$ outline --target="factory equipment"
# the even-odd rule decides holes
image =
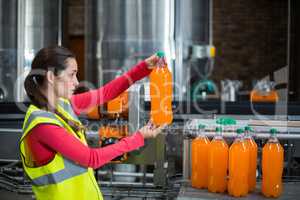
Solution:
[[[278,102],[279,99],[278,92],[274,89],[275,83],[271,81],[261,80],[262,81],[258,81],[253,90],[251,91],[250,96],[250,101],[253,102]]]
[[[93,120],[93,131],[92,130],[88,132],[89,137],[97,135],[101,145],[102,146],[115,143],[122,138],[137,131],[141,127],[146,124],[149,119],[144,108],[144,89],[143,84],[135,84],[127,92],[126,99],[119,99],[125,96],[122,94],[109,102],[104,107],[105,112],[101,114],[101,120]],[[151,176],[144,177],[142,182],[138,179],[129,179],[137,181],[125,182],[115,182],[113,183],[101,181],[101,185],[109,184],[129,185],[134,184],[144,186],[167,186],[167,175],[168,163],[166,159],[165,142],[165,137],[163,135],[156,139],[151,139],[147,140],[145,146],[133,152],[127,153],[113,161],[112,163],[126,164],[130,169],[134,165],[139,166],[139,170],[131,173],[127,173],[127,177],[134,177],[136,173],[146,173]],[[113,172],[117,175],[121,173],[125,177],[124,171],[120,169],[122,167],[117,167],[119,171]],[[99,174],[100,180],[106,179],[105,175],[110,172],[105,173],[103,172]],[[154,169],[149,171],[149,168],[153,168]],[[113,177],[114,180],[119,178]],[[112,104],[114,104],[112,110]],[[110,109],[107,108],[110,105]],[[128,108],[126,109],[120,109],[122,108]]]
[[[62,20],[61,16],[62,0],[47,0],[43,1],[37,0],[11,0],[13,1],[0,0],[0,96],[2,120],[8,120],[8,122],[1,122],[1,128],[20,128],[22,123],[23,115],[26,109],[27,104],[24,102],[26,99],[23,87],[23,80],[29,71],[34,54],[41,48],[45,46],[59,44],[61,43],[61,24]],[[16,143],[20,137],[21,133],[12,134],[9,130],[1,133],[1,155],[0,159],[11,160],[18,160],[18,147],[12,143]]]
[[[169,70],[173,73],[174,86],[173,87],[174,100],[187,99],[190,92],[191,74],[196,75],[192,66],[203,71],[207,70],[208,63],[215,54],[215,49],[212,45],[211,28],[211,1],[207,0],[203,1],[157,0],[146,1],[132,0],[112,0],[108,1],[104,0],[87,0],[85,5],[86,7],[86,18],[87,25],[86,34],[87,38],[86,43],[86,60],[85,79],[97,87],[103,85],[117,76],[121,67],[123,72],[141,60],[160,50],[165,52]],[[166,135],[161,135],[157,139],[147,141],[145,147],[135,152],[129,153],[126,160],[122,163],[132,164],[138,166],[136,173],[146,172],[152,174],[152,180],[145,177],[142,181],[146,187],[148,179],[154,187],[164,187],[168,185],[168,177],[174,175],[174,161],[168,161],[166,155],[169,147],[166,142]],[[101,119],[107,124],[113,123],[120,118],[128,123],[128,134],[131,134],[143,126],[149,119],[149,110],[146,104],[150,100],[149,86],[147,80],[134,87],[130,88],[128,92],[128,118],[123,116],[124,112],[115,112],[112,116],[110,111],[119,109],[113,109],[116,103],[120,103],[120,98],[116,98],[113,102],[108,103],[107,107],[101,110]],[[198,77],[193,76],[194,82]]]
[[[58,0],[53,1],[49,0],[44,1],[34,0],[23,0],[25,1],[15,0],[9,1],[1,0],[0,3],[0,74],[0,102],[25,102],[25,94],[23,90],[23,80],[29,71],[31,63],[35,53],[44,46],[61,44],[61,25],[62,19],[61,17],[62,1]]]
[[[277,109],[283,108],[287,109],[287,105],[274,101],[268,104],[243,102],[233,103],[237,98],[236,92],[240,86],[240,82],[224,82],[222,93],[222,100],[230,102],[200,102],[196,100],[217,99],[219,94],[215,83],[210,79],[211,67],[214,61],[215,49],[212,42],[212,1],[174,0],[86,0],[87,22],[86,58],[85,79],[98,87],[117,76],[121,67],[125,71],[131,66],[159,50],[165,50],[170,69],[173,73],[174,87],[174,101],[173,105],[174,117],[173,124],[168,126],[158,138],[147,140],[145,146],[136,151],[128,153],[102,168],[95,171],[104,195],[113,197],[162,198],[175,198],[179,190],[178,199],[188,198],[190,193],[193,198],[212,196],[202,191],[189,188],[190,174],[190,137],[185,134],[192,130],[189,119],[193,119],[192,123],[201,123],[206,124],[205,134],[211,139],[215,134],[215,128],[216,117],[227,115],[234,116],[237,120],[237,125],[251,125],[256,131],[255,138],[260,147],[268,136],[269,126],[276,127],[279,131],[278,137],[284,145],[286,155],[284,181],[299,181],[299,149],[295,145],[300,138],[299,109],[296,105],[290,104],[284,116],[278,114]],[[41,47],[51,43],[60,43],[61,35],[60,28],[61,18],[60,11],[61,1],[16,0],[8,1],[0,0],[1,9],[0,17],[7,16],[10,25],[5,24],[0,27],[8,27],[6,31],[0,32],[0,45],[7,45],[2,49],[9,49],[3,60],[0,53],[0,62],[6,62],[4,70],[14,70],[13,66],[22,66],[20,72],[27,70],[34,53]],[[149,88],[145,82],[139,82],[119,97],[111,102],[105,107],[93,108],[91,115],[80,118],[89,130],[86,134],[89,146],[99,147],[103,143],[112,143],[134,132],[144,125],[149,119]],[[0,160],[0,187],[13,191],[31,194],[30,184],[25,177],[18,156],[18,142],[21,135],[21,129],[23,114],[18,111],[16,115],[6,115],[15,112],[10,110],[8,104],[4,104],[3,114],[0,118],[1,127]],[[0,100],[14,101],[7,97],[7,90],[12,91],[10,82],[3,79],[0,85],[7,85],[8,89],[0,89]],[[230,141],[236,135],[233,131],[224,131],[223,136]],[[1,14],[8,11],[18,13],[18,21],[11,15]],[[20,93],[17,101],[22,101],[23,97]],[[28,12],[34,13],[35,17],[30,14],[23,15]],[[0,70],[0,76],[7,74]],[[24,30],[24,35],[20,34],[19,30]],[[47,13],[52,13],[50,17],[46,17]],[[182,101],[190,99],[196,102]],[[12,41],[9,37],[17,38]],[[196,93],[192,97],[188,95]]]
[[[127,69],[139,61],[151,55],[159,50],[165,51],[167,62],[173,75],[174,85],[174,99],[182,100],[187,99],[191,89],[191,85],[205,74],[206,78],[210,75],[215,49],[212,44],[212,1],[206,0],[202,1],[158,0],[143,1],[135,0],[113,0],[109,1],[103,0],[86,0],[87,27],[86,32],[87,38],[86,45],[87,49],[86,60],[85,79],[93,83],[94,85],[99,86],[114,78],[119,68]]]

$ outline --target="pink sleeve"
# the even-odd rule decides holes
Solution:
[[[37,137],[37,141],[43,145],[50,150],[60,153],[67,158],[76,162],[80,165],[87,167],[98,168],[124,153],[134,150],[144,145],[144,139],[141,133],[137,132],[131,136],[126,137],[119,141],[118,143],[101,148],[91,148],[85,145],[75,137],[67,132],[64,128],[54,125],[42,124],[35,127],[31,132],[31,137],[33,136]],[[35,152],[34,149],[31,149],[32,153],[38,156],[38,152]]]
[[[139,80],[150,74],[151,70],[147,66],[146,62],[142,61],[126,73],[103,86],[98,89],[92,90],[88,92],[83,93],[74,95],[71,98],[71,103],[74,110],[77,115],[87,110],[92,107],[106,103],[108,101],[113,99],[129,88],[130,85]]]

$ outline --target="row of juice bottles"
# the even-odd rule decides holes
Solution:
[[[237,136],[229,149],[228,145],[222,136],[222,131],[221,127],[216,127],[216,135],[211,141],[203,134],[205,129],[205,125],[199,125],[199,134],[192,142],[192,155],[191,159],[192,163],[191,186],[196,188],[203,189],[208,189],[208,191],[216,193],[217,192],[222,193],[227,190],[230,195],[236,197],[242,197],[255,190],[256,186],[257,156],[257,144],[251,135],[252,129],[248,126],[243,129],[237,129]],[[262,149],[262,181],[261,192],[266,197],[279,197],[282,192],[282,177],[284,157],[284,151],[276,136],[277,129],[270,129],[271,134],[269,139]]]

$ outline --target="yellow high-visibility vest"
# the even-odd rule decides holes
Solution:
[[[33,105],[30,105],[26,114],[23,126],[23,134],[20,141],[20,149],[21,157],[25,173],[32,182],[32,188],[37,200],[103,200],[103,198],[94,175],[93,169],[84,167],[66,158],[59,153],[56,153],[55,157],[47,164],[37,167],[32,164],[32,155],[30,155],[29,148],[27,148],[27,144],[24,140],[29,132],[33,128],[39,124],[53,124],[64,128],[72,135],[80,140],[83,144],[87,145],[84,133],[81,131],[74,132],[70,126],[59,116],[51,112],[40,109]],[[65,118],[73,120],[80,123],[79,119],[75,114],[68,100],[60,99],[57,109]]]

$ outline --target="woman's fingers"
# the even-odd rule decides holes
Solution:
[[[155,137],[162,132],[162,131],[166,126],[167,125],[162,125],[160,126],[156,126],[153,130],[153,136]]]
[[[152,69],[156,66],[158,61],[160,58],[155,54],[149,57],[150,58],[145,59],[146,64],[147,62],[147,67],[150,69]]]

